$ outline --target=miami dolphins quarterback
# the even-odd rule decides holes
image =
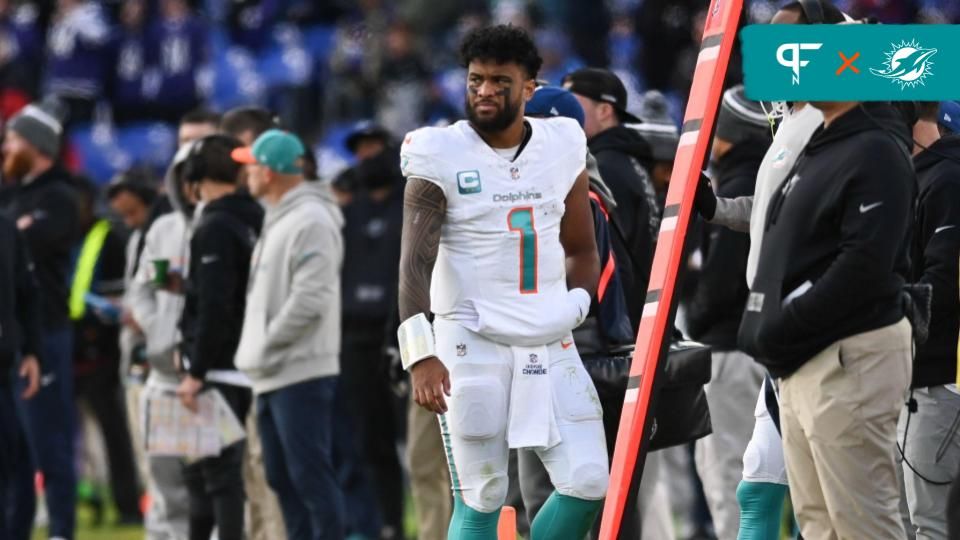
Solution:
[[[401,166],[406,177],[399,291],[401,357],[411,376],[415,402],[439,415],[456,502],[448,536],[452,540],[495,539],[498,517],[506,495],[508,456],[510,448],[532,448],[543,462],[556,489],[531,526],[533,540],[581,540],[595,520],[608,484],[608,464],[599,399],[576,351],[570,332],[585,319],[600,277],[585,167],[586,140],[575,120],[524,118],[524,104],[532,95],[541,60],[529,34],[514,26],[496,26],[475,30],[461,43],[461,59],[467,71],[466,119],[444,128],[423,128],[407,134],[401,150]]]

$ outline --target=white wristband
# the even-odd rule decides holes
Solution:
[[[589,293],[585,290],[581,288],[576,288],[568,291],[567,299],[575,308],[579,310],[579,314],[576,318],[574,328],[578,327],[587,317],[591,304],[591,298]]]
[[[427,358],[436,356],[436,348],[432,325],[423,313],[418,313],[401,324],[398,330],[398,339],[402,366],[404,370],[408,370],[416,363]]]

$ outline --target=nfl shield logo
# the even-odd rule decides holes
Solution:
[[[520,176],[519,169],[515,166],[514,166],[510,168],[511,179],[518,180]]]
[[[457,344],[456,348],[456,352],[458,357],[462,357],[466,356],[467,352],[467,348],[466,344],[460,343],[462,344]]]

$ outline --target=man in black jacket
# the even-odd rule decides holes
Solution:
[[[7,488],[14,483],[16,470],[29,460],[22,426],[16,410],[10,375],[15,364],[20,362],[16,372],[19,377],[26,379],[27,384],[21,395],[22,399],[31,399],[40,388],[40,367],[38,358],[42,345],[38,292],[27,247],[12,221],[0,214],[0,250],[4,255],[0,260],[0,486],[4,487],[0,492],[0,535],[4,538],[14,538],[14,533],[7,521],[12,502],[12,490]]]
[[[340,419],[341,433],[351,435],[359,455],[341,456],[346,464],[354,463],[363,467],[362,474],[353,475],[352,486],[344,486],[345,491],[352,494],[350,508],[353,519],[347,530],[376,537],[393,538],[400,536],[403,528],[403,493],[402,470],[396,450],[398,401],[391,389],[389,369],[383,354],[386,333],[395,333],[396,328],[388,328],[397,293],[403,202],[403,179],[398,148],[390,143],[387,132],[376,125],[362,125],[347,139],[347,145],[359,161],[352,171],[359,187],[349,204],[344,207],[344,259],[342,273],[342,344],[339,404],[347,409]],[[376,497],[372,507],[364,507],[361,487],[368,483]]]
[[[75,335],[73,351],[75,379],[75,398],[98,424],[106,448],[111,494],[122,523],[132,524],[142,522],[138,501],[140,492],[121,376],[121,356],[120,345],[121,313],[119,306],[124,289],[125,255],[125,233],[107,218],[98,214],[99,190],[90,180],[78,177],[73,182],[80,195],[80,230],[83,237],[78,244],[78,254],[73,270],[69,307]],[[100,493],[92,493],[94,502],[102,500]]]
[[[634,330],[638,326],[643,306],[661,213],[650,174],[641,163],[652,155],[649,144],[635,131],[625,126],[627,122],[641,122],[638,118],[627,112],[627,93],[623,84],[615,74],[607,70],[595,68],[584,68],[568,74],[564,79],[564,87],[572,92],[581,104],[585,117],[584,130],[588,139],[588,148],[597,160],[600,175],[611,190],[617,206],[613,213],[624,227],[626,243],[634,261],[633,283],[628,287],[628,305]]]
[[[51,537],[72,538],[75,526],[76,478],[74,467],[74,421],[76,414],[73,396],[72,331],[68,314],[68,285],[72,251],[78,238],[78,199],[70,183],[70,175],[57,165],[62,127],[62,109],[56,101],[29,105],[9,121],[3,145],[3,175],[6,186],[0,194],[0,210],[15,222],[29,249],[41,294],[42,344],[40,353],[44,371],[39,392],[35,399],[20,403],[25,417],[27,439],[37,463],[18,467],[15,522],[11,524],[14,539],[29,537],[35,511],[34,470],[40,470],[44,476]]]
[[[753,414],[764,370],[737,347],[737,332],[749,291],[745,277],[750,242],[748,235],[714,224],[701,226],[700,249],[703,261],[697,282],[685,306],[687,329],[692,338],[712,347],[712,377],[706,391],[713,428],[713,433],[696,442],[695,461],[718,538],[734,538],[738,534],[740,509],[735,494],[742,475],[744,454],[752,433],[753,423],[749,421]],[[721,102],[713,144],[711,169],[715,179],[719,197],[753,196],[758,170],[771,141],[769,124],[759,103],[747,99],[742,84],[725,91]]]
[[[242,377],[236,370],[233,359],[240,339],[252,251],[263,222],[263,209],[246,191],[238,189],[239,165],[230,158],[230,151],[243,145],[237,139],[223,135],[211,135],[197,141],[184,165],[184,177],[203,205],[189,245],[191,255],[186,286],[186,301],[180,326],[183,337],[181,369],[186,372],[177,392],[186,408],[196,410],[196,395],[206,387],[221,393],[239,421],[245,420],[252,397],[250,389],[242,384]],[[208,539],[215,525],[222,540],[243,539],[244,489],[242,471],[244,443],[240,441],[222,450],[218,456],[207,458],[186,466],[184,473],[190,495],[190,539],[195,540]]]
[[[932,314],[927,342],[917,345],[911,393],[915,405],[903,407],[897,432],[904,458],[902,465],[910,525],[918,537],[947,538],[947,501],[949,485],[942,485],[954,476],[960,466],[960,433],[953,424],[960,416],[960,394],[956,388],[957,345],[960,328],[960,299],[958,291],[958,259],[960,250],[960,135],[950,131],[951,122],[938,123],[939,117],[953,118],[948,111],[939,115],[940,103],[926,102],[913,105],[917,121],[913,128],[914,142],[914,164],[917,174],[918,194],[911,247],[911,282],[932,284]],[[951,107],[948,101],[943,109]]]
[[[780,418],[791,496],[804,537],[905,538],[898,510],[900,497],[895,460],[896,421],[910,382],[912,340],[910,324],[905,320],[901,297],[907,269],[912,202],[916,186],[906,122],[889,105],[848,102],[821,102],[812,104],[823,112],[825,125],[817,130],[770,203],[759,264],[738,336],[738,343],[780,379]]]

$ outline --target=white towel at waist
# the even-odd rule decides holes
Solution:
[[[509,423],[507,429],[507,441],[510,448],[550,448],[562,442],[556,419],[549,368],[550,364],[547,346],[526,347],[510,346],[513,359],[513,377],[510,395],[509,412]]]

